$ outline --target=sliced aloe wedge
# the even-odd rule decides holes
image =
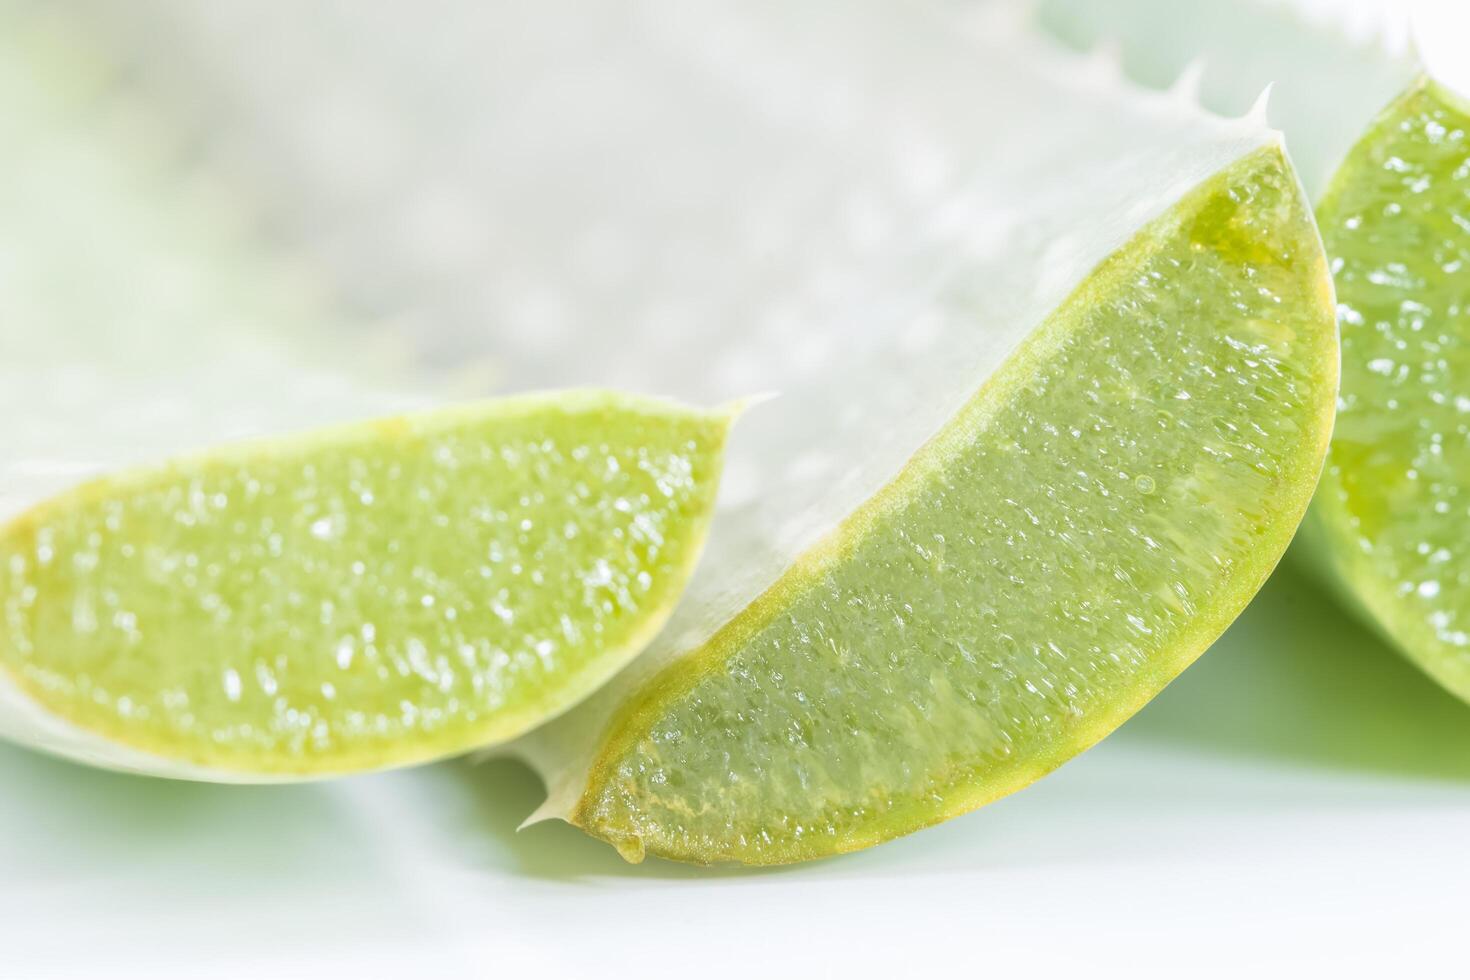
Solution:
[[[408,343],[389,359],[364,356],[385,335],[340,312],[309,265],[261,247],[237,190],[191,161],[186,139],[133,91],[115,84],[107,58],[63,17],[28,8],[0,12],[0,215],[0,639],[0,734],[74,758],[142,772],[226,781],[303,777],[405,764],[505,740],[572,705],[638,652],[668,616],[706,539],[731,414],[593,390],[439,407],[449,386]]]
[[[100,479],[46,501],[0,528],[0,669],[36,709],[2,724],[7,729],[44,712],[94,736],[100,756],[109,742],[155,756],[162,772],[171,760],[227,774],[310,775],[397,766],[506,740],[573,705],[643,648],[667,617],[698,557],[712,508],[729,416],[611,394],[573,393],[497,401],[240,445]]]
[[[1330,573],[1345,595],[1403,651],[1449,690],[1470,701],[1470,574],[1463,553],[1470,498],[1470,315],[1470,102],[1426,78],[1385,109],[1345,159],[1317,208],[1337,287],[1342,337],[1343,389],[1335,435],[1306,539],[1316,564]]]
[[[1331,424],[1336,368],[1331,293],[1311,216],[1279,150],[1262,150],[1208,181],[1111,257],[1006,361],[968,405],[885,487],[693,654],[658,675],[617,713],[570,819],[636,860],[646,852],[697,862],[781,863],[849,851],[927,826],[1021,788],[1101,739],[1176,676],[1234,619],[1269,574],[1297,526],[1316,483]]]

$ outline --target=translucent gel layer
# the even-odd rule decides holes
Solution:
[[[618,396],[576,393],[505,401],[336,429],[312,436],[248,444],[92,483],[44,504],[0,531],[0,664],[43,706],[78,725],[170,759],[262,772],[320,772],[413,761],[509,737],[576,701],[643,646],[677,599],[705,536],[729,417]]]
[[[922,827],[1024,785],[1097,740],[1161,688],[1228,624],[1274,565],[1299,519],[1320,469],[1335,386],[1335,349],[1325,261],[1295,180],[1276,149],[1260,150],[1198,189],[1101,266],[897,479],[699,652],[665,672],[619,717],[575,819],[635,859],[647,851],[689,860],[776,863],[852,849]]]

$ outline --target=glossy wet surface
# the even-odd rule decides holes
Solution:
[[[1321,252],[1298,189],[1276,151],[1261,151],[1209,182],[1098,271],[875,506],[857,517],[843,544],[797,568],[728,632],[656,683],[665,685],[612,739],[613,752],[585,799],[582,820],[636,858],[643,849],[693,859],[787,860],[868,843],[941,819],[1042,774],[1101,736],[1183,668],[1244,603],[1286,544],[1318,472],[1333,391],[1335,348]]]

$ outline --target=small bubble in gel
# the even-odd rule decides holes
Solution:
[[[227,669],[223,675],[223,685],[226,696],[231,702],[239,702],[242,691],[242,682],[238,672],[233,669]]]

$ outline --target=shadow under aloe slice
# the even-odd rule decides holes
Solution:
[[[1470,511],[1470,389],[1470,197],[1470,102],[1425,78],[1385,109],[1348,154],[1319,204],[1318,215],[1336,282],[1343,349],[1343,386],[1337,424],[1321,488],[1306,526],[1307,555],[1340,587],[1339,591],[1411,659],[1459,697],[1470,700],[1470,570],[1465,561],[1466,518]]]
[[[1023,787],[1105,736],[1183,670],[1240,612],[1274,567],[1297,526],[1322,469],[1336,390],[1337,354],[1330,283],[1312,218],[1278,146],[1252,152],[1190,193],[1099,266],[896,477],[703,646],[656,675],[616,713],[569,818],[636,861],[646,852],[693,862],[785,863],[858,849],[933,824]]]
[[[45,747],[161,774],[230,779],[310,776],[407,764],[507,739],[572,705],[639,651],[667,617],[700,553],[713,505],[731,411],[706,412],[602,391],[514,398],[236,445],[97,480],[42,503],[0,529],[0,683],[11,680],[4,730]],[[24,727],[27,698],[45,726],[59,720],[78,731],[70,749]]]

